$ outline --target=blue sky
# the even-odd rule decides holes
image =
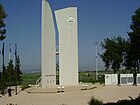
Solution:
[[[119,36],[119,35],[125,38],[128,38],[127,31],[131,31],[129,27],[131,22],[131,17],[134,13],[135,10],[140,7],[140,0],[49,0],[51,6],[53,11],[58,9],[67,7],[72,6],[77,6],[78,8],[78,33],[79,41],[78,39],[79,49],[79,66],[80,70],[91,70],[95,69],[95,43],[97,40],[100,44],[104,39],[108,37]],[[41,0],[11,0],[13,1],[7,0],[0,0],[0,2],[3,6],[5,10],[8,15],[5,21],[6,23],[7,34],[6,35],[7,37],[5,41],[6,45],[6,58],[5,56],[6,61],[5,63],[7,66],[8,56],[8,44],[11,43],[13,56],[12,57],[14,60],[14,44],[17,43],[18,45],[18,51],[21,59],[22,69],[25,70],[37,70],[40,68],[41,60]],[[103,64],[99,58],[98,63],[99,68],[102,68]],[[98,48],[100,54],[102,52],[100,46]],[[0,48],[2,44],[0,42]],[[2,63],[1,60],[0,63]]]

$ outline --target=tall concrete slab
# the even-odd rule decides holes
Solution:
[[[41,60],[42,78],[41,83],[42,81],[42,87],[44,87],[56,85],[56,49],[55,32],[54,23],[52,13],[52,11],[49,4],[47,0],[42,0],[42,30],[41,35],[42,33],[42,39],[41,37],[42,41],[41,40],[42,51]]]
[[[58,10],[55,11],[56,20],[59,34],[59,73],[60,71],[59,78],[60,76],[59,81],[60,85],[78,85],[78,39],[77,22],[77,8],[75,7],[68,7],[70,8],[66,8]]]

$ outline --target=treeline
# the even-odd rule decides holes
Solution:
[[[20,69],[21,64],[20,63],[20,59],[18,55],[16,61],[15,66],[13,65],[13,61],[11,60],[9,60],[8,66],[3,68],[2,72],[0,72],[0,90],[7,88],[7,86],[11,86],[15,85],[13,86],[20,84],[20,83],[22,80],[21,75],[22,73]]]
[[[4,55],[5,51],[4,53],[4,43],[3,41],[2,51],[0,48],[0,53],[2,56],[2,63],[3,61],[2,67],[2,71],[0,73],[0,90],[4,90],[5,89],[9,86],[16,85],[20,83],[21,79],[21,75],[22,73],[20,69],[21,66],[20,59],[19,55],[17,55],[17,45],[15,45],[15,65],[13,65],[13,60],[9,58],[9,62],[7,67],[5,66],[4,61],[5,60]],[[4,21],[4,20],[7,16],[7,15],[3,8],[2,4],[0,4],[0,42],[2,42],[6,37],[6,31],[5,27],[6,25]],[[10,51],[9,52],[10,54]]]
[[[138,8],[135,12],[135,14],[131,17],[132,21],[130,25],[131,32],[127,32],[129,38],[127,39],[123,38],[120,36],[103,39],[105,40],[102,43],[101,41],[101,45],[104,51],[100,56],[105,64],[105,67],[107,71],[110,66],[113,70],[115,74],[116,73],[120,74],[122,71],[121,72],[121,67],[123,67],[125,68],[123,72],[128,73],[133,73],[134,75],[134,83],[136,86],[136,77],[138,72],[140,72],[139,69],[140,71],[140,8]]]

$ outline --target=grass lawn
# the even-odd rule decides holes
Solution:
[[[41,73],[37,72],[38,73],[23,73],[22,78],[23,82],[22,80],[22,85],[29,85],[27,84],[35,85],[36,84],[36,80],[41,76]]]
[[[104,72],[98,72],[98,81],[95,80],[95,72],[90,71],[86,71],[84,72],[79,72],[79,82],[89,82],[93,83],[97,82],[104,83]],[[36,84],[36,80],[41,76],[41,73],[39,72],[35,73],[23,73],[22,78],[23,82],[22,80],[22,85],[29,85],[27,84],[35,85]],[[57,74],[56,78],[58,83],[59,76]]]

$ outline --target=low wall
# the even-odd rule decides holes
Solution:
[[[105,74],[105,85],[111,85],[112,84],[117,85],[118,83],[118,75],[116,74]]]
[[[134,79],[133,78],[133,74],[120,74],[120,85],[133,85]],[[118,83],[118,74],[105,74],[105,85],[117,85]],[[137,74],[137,85],[140,85],[140,74]]]

